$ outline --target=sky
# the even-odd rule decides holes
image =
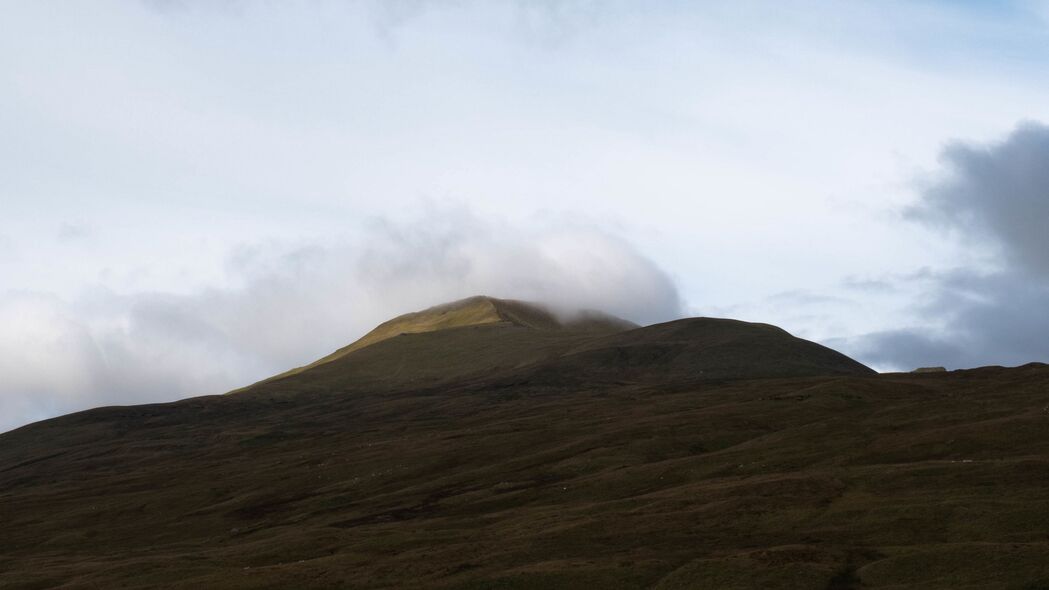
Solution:
[[[637,2],[603,1],[104,1],[88,3],[0,0],[0,430],[97,405],[144,403],[226,391],[326,355],[393,315],[476,294],[536,300],[564,309],[597,308],[644,324],[701,315],[769,322],[842,351],[882,371],[1049,361],[1049,60],[1049,2],[830,1]]]

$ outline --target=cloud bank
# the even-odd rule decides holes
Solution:
[[[196,394],[220,393],[312,360],[350,342],[381,321],[393,315],[476,294],[541,301],[563,310],[599,309],[645,324],[681,316],[682,302],[670,277],[626,242],[608,233],[585,227],[547,225],[540,229],[524,229],[459,211],[431,211],[422,220],[406,223],[377,220],[355,238],[295,244],[272,243],[241,247],[231,254],[226,267],[236,287],[204,290],[192,294],[150,293],[118,293],[100,286],[71,302],[48,294],[10,291],[0,295],[0,363],[0,432],[37,419],[95,406],[169,400]]]
[[[915,309],[917,315],[941,326],[938,331],[923,327],[906,328],[865,335],[847,344],[849,351],[871,363],[904,369],[920,365],[942,365],[955,368],[992,364],[1017,365],[1032,361],[1049,362],[1049,255],[1049,137],[1049,126],[1029,121],[1018,126],[1004,141],[980,146],[956,142],[944,148],[941,159],[947,174],[924,189],[920,203],[906,212],[909,218],[942,230],[968,245],[976,253],[988,252],[994,261],[987,270],[970,268],[924,273],[909,279],[927,282],[926,296]]]

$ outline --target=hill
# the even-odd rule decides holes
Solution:
[[[558,359],[550,362],[540,370],[558,370],[576,375],[582,381],[613,380],[668,384],[677,382],[722,379],[850,375],[871,375],[874,371],[838,352],[812,342],[797,338],[776,326],[725,319],[689,318],[590,339],[572,348]]]
[[[315,362],[238,391],[277,394],[285,390],[336,391],[420,387],[475,380],[493,383],[500,379],[511,382],[544,380],[548,385],[626,381],[673,382],[718,379],[826,375],[867,375],[874,371],[840,353],[793,336],[773,326],[731,320],[692,318],[641,328],[632,323],[597,312],[587,312],[564,320],[535,304],[484,297],[475,297],[396,317],[384,323],[355,342]]]
[[[356,341],[308,365],[290,370],[263,382],[279,381],[346,358],[363,349],[393,339],[399,340],[358,356],[347,372],[345,362],[334,371],[349,385],[359,385],[364,382],[391,385],[426,377],[458,378],[464,372],[486,368],[477,358],[487,352],[515,363],[538,358],[523,349],[531,349],[541,357],[547,348],[558,342],[568,344],[581,337],[617,332],[637,328],[636,324],[595,311],[585,311],[563,319],[538,304],[483,296],[476,296],[399,316],[381,324]],[[400,337],[427,334],[440,331],[440,336],[400,340]]]
[[[0,436],[0,588],[598,588],[1032,589],[1049,587],[1049,539],[1044,531],[1049,475],[1049,367],[1042,365],[917,374],[875,374],[852,360],[767,325],[697,318],[636,329],[620,324],[599,329],[473,313],[486,302],[455,305],[454,320],[433,329],[435,314],[411,317],[374,340],[325,363],[227,395],[193,398],[170,404],[101,408],[48,420]],[[399,336],[412,321],[433,328]]]

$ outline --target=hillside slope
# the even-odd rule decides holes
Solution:
[[[100,409],[43,422],[0,436],[0,588],[580,588],[859,588],[1000,589],[1042,588],[1049,580],[1049,544],[1044,525],[1049,481],[1048,368],[1033,366],[921,375],[742,380],[676,388],[625,385],[570,389],[523,384],[512,388],[454,387],[436,391],[339,395],[303,393],[295,400],[240,395],[200,398],[172,404]]]
[[[921,374],[878,375],[770,326],[699,319],[602,334],[501,320],[387,338],[295,375],[250,387],[238,394],[195,398],[169,404],[101,408],[49,420],[0,435],[0,588],[68,588],[444,588],[449,590],[550,588],[673,589],[682,588],[1028,590],[1049,587],[1049,541],[1044,528],[1049,480],[1049,367],[1041,365]],[[769,374],[798,367],[830,374],[774,377]],[[725,379],[695,372],[696,362],[727,371]],[[737,355],[751,355],[743,373],[729,361]]]
[[[795,337],[775,326],[726,319],[704,318],[689,318],[590,339],[543,366],[542,371],[571,373],[584,380],[616,379],[636,382],[663,383],[718,379],[797,377],[821,375],[872,375],[874,371],[847,356],[818,344]]]

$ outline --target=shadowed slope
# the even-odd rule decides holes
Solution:
[[[783,329],[766,324],[711,318],[690,318],[650,326],[612,335],[591,339],[558,359],[552,366],[568,369],[579,367],[588,379],[605,377],[651,382],[667,382],[684,380],[852,375],[874,375],[873,370],[838,352],[818,344],[792,336]]]
[[[1029,366],[920,375],[744,380],[666,386],[462,388],[339,395],[302,393],[282,399],[256,395],[218,396],[157,405],[97,409],[32,425],[0,436],[0,587],[23,590],[49,588],[222,589],[441,588],[446,590],[600,588],[631,590],[689,588],[1011,590],[1044,588],[1049,581],[1049,550],[1044,523],[1049,506],[1049,433],[1045,408],[1049,368]]]

